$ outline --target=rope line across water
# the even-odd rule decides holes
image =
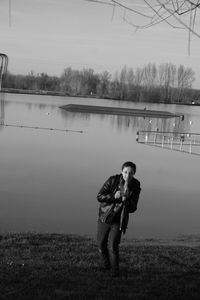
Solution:
[[[36,126],[28,126],[24,125],[8,124],[0,124],[0,126],[9,127],[24,128],[32,129],[45,130],[55,131],[68,132],[80,133],[84,133],[84,131],[80,130],[63,129],[55,128],[42,127]]]

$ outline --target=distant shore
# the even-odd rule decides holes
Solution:
[[[20,89],[6,88],[2,88],[2,91],[1,89],[0,93],[5,93],[24,94],[32,95],[55,96],[70,97],[89,98],[95,98],[100,99],[100,98],[94,95],[76,95],[62,92],[58,91],[54,91],[36,90],[28,90]],[[160,104],[170,104],[181,105],[196,106],[200,106],[200,103],[196,102],[188,103],[170,102],[150,102],[151,104],[155,103]],[[122,102],[126,101],[131,102],[136,102],[133,100],[122,100],[113,98],[109,98],[105,97],[102,99],[113,100],[122,101]],[[147,103],[148,105],[148,102],[144,102]]]
[[[41,300],[54,299],[134,299],[138,300],[143,299],[176,300],[195,300],[199,299],[200,289],[200,266],[199,262],[200,244],[200,236],[182,236],[175,239],[123,239],[120,248],[120,278],[111,278],[109,273],[104,273],[99,267],[99,260],[96,242],[93,237],[62,234],[20,233],[6,233],[0,235],[0,299]]]
[[[58,91],[54,91],[36,90],[26,90],[24,89],[2,88],[1,93],[7,93],[22,94],[37,95],[41,95],[46,96],[44,95],[56,96],[73,97],[93,98],[95,98],[95,96],[87,95],[76,95],[62,92]]]

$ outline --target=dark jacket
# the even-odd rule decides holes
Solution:
[[[120,186],[124,184],[123,178],[121,174],[116,174],[118,175],[111,176],[104,184],[97,195],[97,199],[100,203],[99,210],[99,220],[106,223],[112,223],[112,219],[116,220],[116,214],[118,217],[117,221],[121,222],[121,230],[125,232],[128,223],[129,213],[132,213],[136,211],[140,192],[141,190],[140,183],[137,179],[133,178],[128,185],[128,192],[126,196],[126,201],[122,204],[122,198],[116,199],[114,197],[116,191],[120,190]]]

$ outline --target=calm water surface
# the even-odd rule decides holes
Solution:
[[[96,196],[104,181],[111,175],[120,172],[121,165],[124,161],[131,160],[137,164],[137,170],[136,177],[141,181],[142,189],[137,212],[131,217],[126,237],[170,237],[182,234],[200,234],[200,220],[199,216],[200,206],[199,188],[200,168],[200,157],[175,151],[143,145],[136,142],[136,132],[140,129],[155,130],[156,126],[161,130],[172,130],[192,132],[200,132],[200,107],[196,107],[155,104],[138,104],[126,102],[78,98],[6,94],[1,96],[1,123],[10,124],[79,130],[85,133],[51,131],[0,126],[0,231],[32,231],[70,233],[95,235],[98,206]],[[59,106],[71,103],[128,107],[164,110],[184,114],[185,118],[182,122],[178,119],[157,119],[104,115],[73,113],[62,110]],[[2,102],[3,96],[5,101],[3,106]]]

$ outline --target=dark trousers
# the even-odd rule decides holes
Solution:
[[[119,223],[109,224],[104,223],[99,220],[98,219],[97,236],[97,241],[98,249],[103,266],[107,269],[111,269],[112,273],[118,272],[119,268],[119,245],[121,236],[121,232],[119,229],[120,226]]]

